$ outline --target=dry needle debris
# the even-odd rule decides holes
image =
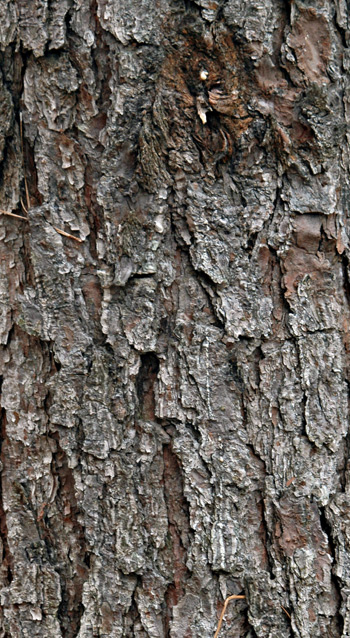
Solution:
[[[28,215],[28,212],[31,207],[29,191],[26,175],[24,163],[24,157],[23,134],[23,130],[22,113],[20,113],[20,132],[21,146],[23,167],[24,181],[26,197],[27,206],[25,206],[23,201],[21,197],[21,205],[25,213]],[[83,243],[82,239],[53,226],[54,230],[59,234],[66,237],[71,239],[79,243]],[[0,214],[1,214],[28,222],[29,221],[28,217],[21,216],[3,209],[0,209]]]
[[[224,604],[219,620],[216,632],[215,633],[214,638],[218,638],[219,634],[222,624],[223,620],[228,604],[231,600],[244,599],[247,597],[244,595],[232,595],[228,597],[227,597],[224,603]]]
[[[2,209],[0,209],[0,213],[4,215],[5,215],[19,219],[23,220],[24,221],[29,221],[28,218],[12,213],[8,211],[6,211]]]
[[[64,231],[54,226],[54,230],[59,234],[66,237],[71,239],[79,243],[83,243],[82,239]],[[28,218],[20,215],[15,214],[11,212],[0,209],[0,214],[4,215],[24,221],[28,222],[29,220]],[[22,201],[22,206],[24,209],[23,203]]]
[[[223,620],[228,604],[231,600],[244,599],[247,597],[244,595],[231,595],[225,599],[224,605],[222,610],[220,616],[217,628],[215,633],[214,638],[218,638],[219,634],[222,624]],[[287,610],[281,605],[282,610],[283,610],[288,617],[291,620],[291,616]]]
[[[57,228],[58,227],[53,227],[56,231],[59,234],[72,239],[79,243],[82,243],[83,241],[82,239],[75,236]]]

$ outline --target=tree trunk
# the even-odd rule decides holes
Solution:
[[[349,314],[349,146],[350,88],[349,9],[346,0],[30,0],[0,0],[0,161],[1,408],[1,543],[0,638],[212,638],[226,597],[234,594],[246,597],[229,603],[219,638],[350,637],[350,498],[348,418]]]

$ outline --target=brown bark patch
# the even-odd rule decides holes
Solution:
[[[316,254],[320,242],[322,225],[324,217],[316,214],[304,214],[302,215],[297,215],[293,223],[296,234],[296,243],[299,248],[303,248],[309,253]]]
[[[309,9],[301,12],[294,24],[291,32],[287,39],[288,44],[293,48],[296,56],[299,69],[303,72],[307,80],[314,82],[329,82],[326,72],[328,62],[330,57],[331,47],[330,35],[326,20],[323,16],[317,16],[313,9]]]
[[[181,30],[181,35],[176,34],[176,47],[172,48],[162,66],[157,89],[158,97],[155,102],[154,116],[170,147],[178,150],[188,148],[187,138],[192,140],[200,150],[203,164],[227,160],[232,154],[234,144],[248,128],[253,118],[248,117],[245,94],[249,84],[249,79],[239,52],[230,34],[223,28],[216,33],[215,38],[193,32],[191,25],[185,25]],[[141,159],[146,149],[141,149]],[[145,142],[143,133],[140,144]]]
[[[101,287],[97,277],[91,274],[86,277],[86,280],[82,288],[82,290],[87,307],[92,316],[94,320],[99,320],[101,310],[102,302],[102,296]]]
[[[286,498],[280,503],[279,514],[279,520],[276,525],[275,533],[279,547],[286,556],[291,557],[296,549],[306,547],[308,542],[308,538],[307,531],[305,527],[305,517],[301,507],[295,502],[290,501]]]
[[[292,247],[289,251],[283,263],[283,268],[284,274],[283,279],[283,283],[286,290],[285,297],[288,298],[295,294],[299,283],[307,274],[314,282],[314,286],[324,286],[324,273],[326,273],[329,267],[328,261],[323,263],[317,256],[307,253],[304,249],[300,249],[296,247]]]

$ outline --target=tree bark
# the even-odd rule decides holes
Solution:
[[[350,502],[348,414],[349,322],[349,142],[350,90],[349,7],[345,0],[75,0],[0,0],[0,208],[1,477],[0,522],[0,638],[209,638],[214,635],[225,599],[232,594],[246,597],[229,602],[219,638],[350,637]]]

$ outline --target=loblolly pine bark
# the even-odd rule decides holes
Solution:
[[[214,636],[226,598],[232,595],[220,631],[220,638],[348,638],[350,634],[350,522],[348,409],[349,327],[349,9],[345,0],[90,0],[0,0],[0,209],[0,365],[1,369],[0,638],[207,638]]]

